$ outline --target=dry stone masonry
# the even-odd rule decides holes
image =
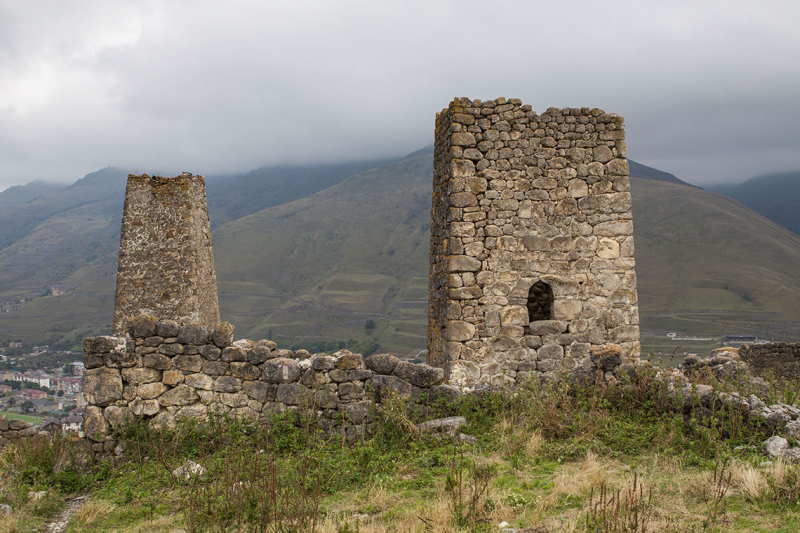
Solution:
[[[344,432],[349,439],[363,435],[374,417],[374,406],[390,395],[396,395],[425,407],[443,396],[453,398],[459,391],[443,384],[444,374],[442,369],[405,362],[387,354],[374,355],[366,359],[345,350],[330,355],[278,349],[273,341],[233,340],[234,329],[226,322],[213,329],[195,323],[181,324],[171,320],[159,321],[147,315],[130,319],[126,337],[103,336],[84,338],[85,364],[83,391],[89,405],[84,412],[83,429],[97,453],[113,451],[117,443],[111,438],[113,431],[135,416],[145,417],[156,427],[170,427],[180,418],[204,419],[211,411],[252,420],[263,420],[270,414],[296,409],[314,413],[322,428],[330,432]]]
[[[779,342],[766,344],[744,345],[739,348],[739,354],[742,360],[748,364],[755,374],[763,378],[786,380],[800,380],[800,343],[789,343]]]
[[[566,372],[610,378],[621,362],[638,359],[640,353],[631,203],[623,117],[593,108],[552,108],[539,115],[518,99],[481,101],[458,98],[436,116],[429,291],[428,364],[444,368],[449,383],[466,388],[481,384],[516,384],[535,376],[551,376]]]
[[[25,438],[41,434],[32,424],[21,420],[13,419],[9,419],[4,416],[0,417],[0,449],[9,442],[12,442],[20,438]]]
[[[184,322],[192,321],[214,328],[219,322],[219,310],[204,178],[186,172],[174,178],[129,175],[128,179],[121,234],[113,330],[115,335],[124,335],[127,329],[126,319],[143,314]]]

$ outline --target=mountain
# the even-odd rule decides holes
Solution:
[[[39,180],[36,180],[27,184],[9,187],[0,193],[0,211],[4,211],[16,207],[21,206],[37,198],[57,192],[65,188],[65,184],[52,183]]]
[[[409,356],[425,348],[430,202],[432,167],[431,149],[426,148],[401,160],[377,166],[368,161],[354,175],[341,177],[349,170],[327,169],[319,179],[311,167],[297,167],[297,187],[278,188],[277,181],[292,180],[291,166],[259,170],[265,177],[262,183],[254,174],[207,180],[212,221],[216,218],[213,239],[222,317],[237,326],[237,337],[272,338],[281,344],[318,348],[324,341],[351,339],[363,346],[376,341],[382,349]],[[686,184],[650,167],[632,165],[632,189],[642,332],[654,337],[669,331],[717,333],[759,333],[790,339],[800,337],[800,279],[800,238],[731,199]],[[109,333],[113,302],[114,278],[125,172],[104,170],[56,193],[37,200],[16,240],[0,249],[0,296],[42,293],[50,283],[74,287],[62,296],[35,297],[15,313],[0,313],[0,341],[17,338],[78,343],[84,334]],[[8,238],[5,225],[0,219],[0,239]]]
[[[236,325],[240,334],[255,338],[272,337],[280,343],[321,341],[327,339],[366,338],[365,321],[371,319],[378,325],[371,333],[384,347],[405,351],[423,349],[427,307],[427,276],[432,158],[429,152],[355,175],[334,186],[302,199],[260,211],[219,228],[213,234],[222,316]]]
[[[800,189],[800,171],[766,175],[750,179],[740,184],[723,184],[706,187],[711,191],[728,196],[736,200],[765,217],[800,235]]]
[[[305,197],[336,184],[346,178],[363,171],[388,164],[396,159],[378,160],[325,164],[294,166],[264,166],[231,179],[207,179],[207,193],[211,226],[215,228],[242,217],[263,209]]]
[[[700,187],[690,184],[678,178],[673,174],[656,169],[639,163],[628,158],[629,166],[629,173],[631,177],[635,177],[672,183],[700,189]]]

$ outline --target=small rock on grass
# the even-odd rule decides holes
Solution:
[[[204,477],[208,471],[204,467],[188,459],[183,465],[172,472],[173,477],[182,478],[188,481],[193,477]]]

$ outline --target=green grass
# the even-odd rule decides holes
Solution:
[[[736,446],[757,444],[767,436],[732,412],[711,425],[676,413],[666,390],[647,371],[623,389],[574,388],[562,383],[519,390],[517,395],[491,394],[469,397],[454,404],[440,404],[426,414],[397,398],[378,409],[373,430],[365,439],[347,443],[339,437],[325,439],[316,429],[314,416],[276,415],[258,426],[221,417],[205,423],[183,422],[176,430],[156,432],[143,423],[131,425],[117,437],[128,455],[125,461],[99,463],[91,471],[77,472],[69,466],[70,448],[44,442],[0,451],[0,467],[11,474],[0,479],[0,503],[13,503],[15,511],[0,531],[33,531],[60,509],[58,502],[67,494],[91,491],[92,501],[73,518],[69,532],[200,531],[312,531],[323,533],[446,532],[496,532],[498,522],[507,521],[518,529],[589,532],[602,530],[591,524],[598,516],[597,498],[601,489],[626,491],[636,483],[653,498],[636,503],[650,526],[636,531],[751,531],[793,531],[800,523],[800,465],[765,466],[759,453],[733,451]],[[478,439],[475,444],[460,444],[448,437],[418,436],[408,431],[409,424],[440,415],[465,415],[469,424],[462,430]],[[209,471],[205,477],[183,482],[169,474],[188,459],[200,463]],[[26,499],[30,490],[45,490],[48,504],[36,509]],[[723,495],[718,498],[714,472],[721,472]],[[55,463],[69,465],[56,472]]]
[[[46,420],[42,417],[19,414],[5,411],[5,412],[0,413],[0,416],[4,416],[9,419],[13,419],[22,420],[34,424],[38,424]]]

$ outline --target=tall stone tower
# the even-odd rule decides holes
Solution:
[[[631,204],[623,118],[594,108],[550,109],[540,115],[516,98],[482,102],[461,98],[454,101],[436,117],[429,290],[428,363],[445,369],[449,382],[468,387],[483,383],[515,383],[534,376],[575,372],[613,380],[609,371],[640,354]]]
[[[127,185],[121,234],[113,328],[113,335],[125,335],[129,318],[143,314],[163,320],[175,320],[182,323],[193,322],[214,328],[219,324],[219,309],[204,177],[184,173],[173,178],[129,175]]]

